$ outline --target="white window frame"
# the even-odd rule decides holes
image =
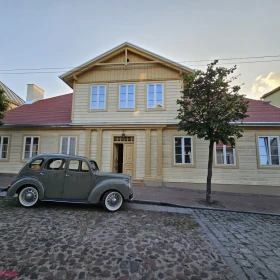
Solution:
[[[32,152],[33,148],[34,138],[38,138],[38,153],[36,154],[39,154],[40,148],[40,136],[24,136],[24,144],[23,149],[22,160],[27,160],[31,158],[32,156]],[[26,144],[26,140],[27,138],[31,138],[31,142],[30,146],[31,146],[29,153],[29,157],[27,158],[24,157],[25,153]]]
[[[280,166],[280,141],[279,136],[258,136],[258,142],[257,140],[258,150],[258,155],[259,165],[262,166],[269,166],[267,167],[271,166],[273,167],[273,166],[277,167],[275,166]],[[274,164],[272,164],[271,156],[271,152],[270,141],[268,141],[269,152],[268,157],[269,155],[269,164],[265,165],[262,165],[261,162],[261,158],[259,142],[259,138],[275,138],[277,139],[278,149],[278,157],[279,163],[278,165]]]
[[[135,84],[120,84],[119,87],[119,110],[134,110],[135,108],[136,97],[135,90]],[[133,108],[128,108],[128,86],[133,86],[134,90],[134,103]],[[121,88],[122,86],[126,86],[126,106],[125,108],[121,108]]]
[[[60,153],[62,153],[62,142],[63,138],[67,138],[67,155],[69,155],[70,149],[70,139],[73,137],[76,139],[75,144],[75,154],[76,156],[77,148],[77,136],[65,136],[61,136],[60,143]]]
[[[193,165],[194,163],[194,150],[193,152],[194,147],[193,142],[193,136],[174,136],[173,146],[174,156],[174,165]],[[189,163],[185,163],[185,156],[184,152],[185,148],[184,139],[187,138],[191,139],[191,162]],[[182,163],[176,163],[176,153],[175,138],[181,138],[182,156]]]
[[[106,100],[107,96],[106,91],[107,90],[106,85],[91,85],[90,100],[90,110],[106,110],[107,105],[106,107],[107,102]],[[100,87],[105,87],[104,105],[104,108],[99,108],[99,102],[100,91]],[[92,108],[92,90],[95,86],[97,89],[97,106],[98,108]]]
[[[215,159],[215,165],[218,166],[236,166],[236,151],[234,147],[233,150],[233,155],[234,163],[232,164],[227,164],[226,161],[227,163],[226,156],[227,158],[226,149],[226,145],[223,144],[223,160],[224,164],[221,164],[217,163],[217,156],[216,143],[214,143]]]
[[[151,83],[147,84],[147,109],[151,110],[152,109],[164,109],[164,84],[162,83]],[[156,85],[161,85],[162,87],[162,107],[156,107],[157,103],[156,105]],[[152,85],[154,86],[154,107],[149,107],[149,86]]]
[[[0,160],[6,160],[8,159],[9,151],[10,137],[8,136],[3,135],[5,136],[0,136],[1,140],[0,145]],[[3,144],[4,146],[3,141],[4,143],[4,138],[8,138],[8,143],[7,152],[7,156],[6,158],[2,158]]]

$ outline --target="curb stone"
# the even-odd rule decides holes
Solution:
[[[128,203],[145,204],[149,204],[154,205],[171,207],[184,208],[194,209],[201,210],[205,210],[220,211],[237,213],[250,214],[268,215],[271,216],[280,216],[280,214],[276,213],[269,213],[254,211],[235,210],[227,209],[222,209],[213,207],[195,206],[190,206],[172,203],[168,203],[159,201],[145,200],[141,200],[133,199],[133,201],[127,201]]]

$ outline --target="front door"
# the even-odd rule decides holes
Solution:
[[[64,186],[63,193],[63,198],[65,199],[76,200],[87,200],[88,197],[92,189],[93,180],[92,176],[93,176],[91,172],[90,173],[90,168],[86,162],[82,160],[76,160],[72,159],[74,160],[69,160],[68,165],[66,171]]]
[[[123,161],[123,173],[128,174],[133,174],[133,168],[134,148],[134,144],[126,144],[125,142],[124,146]]]

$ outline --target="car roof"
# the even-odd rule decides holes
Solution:
[[[72,155],[60,154],[51,153],[49,154],[39,154],[33,157],[32,159],[45,158],[53,157],[54,158],[63,158],[67,159],[69,158],[74,159],[72,158],[76,159],[89,160],[87,157]]]

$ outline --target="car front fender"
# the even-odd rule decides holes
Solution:
[[[125,180],[119,179],[108,179],[98,183],[91,192],[88,198],[89,203],[97,203],[100,201],[102,194],[109,190],[115,190],[121,193],[124,199],[129,199],[129,182]]]
[[[44,189],[42,183],[38,180],[34,178],[30,177],[24,177],[19,179],[11,185],[7,192],[7,196],[13,197],[15,195],[19,188],[20,188],[25,185],[31,185],[37,188],[39,195],[39,199],[43,199],[44,197]]]

